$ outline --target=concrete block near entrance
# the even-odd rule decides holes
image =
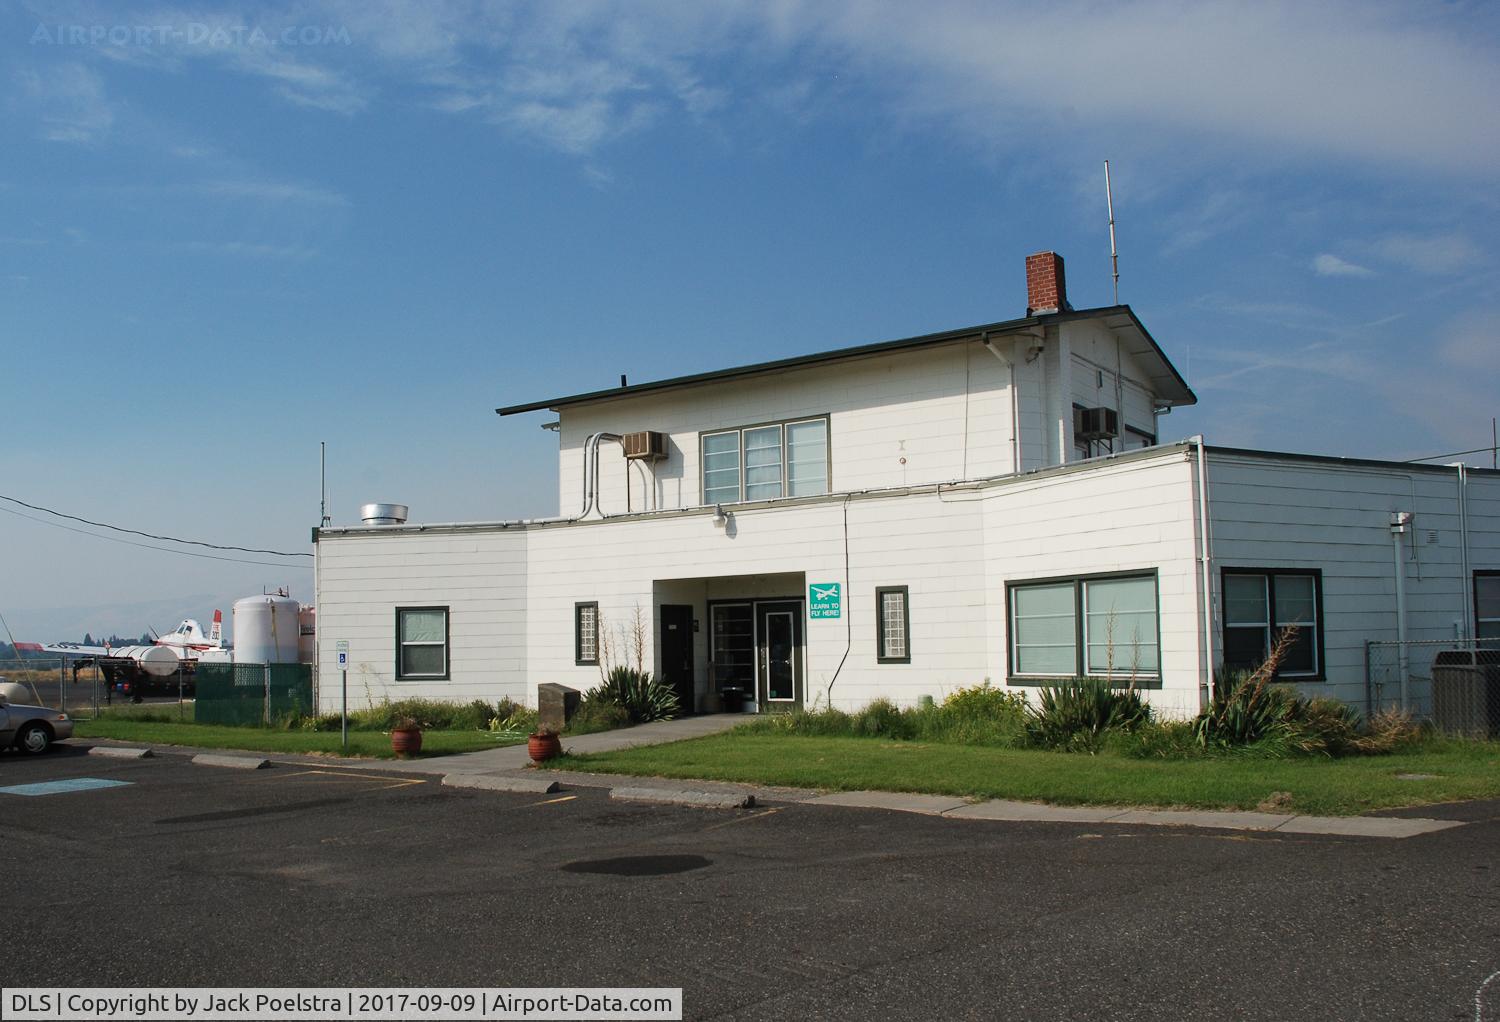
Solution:
[[[855,791],[830,794],[807,800],[808,805],[830,805],[859,808],[869,808],[934,815],[942,815],[970,804],[964,799],[947,796],[874,791]]]
[[[192,762],[196,765],[213,766],[234,769],[253,770],[264,769],[270,767],[270,761],[265,758],[217,754],[200,754],[193,757]]]
[[[562,732],[580,704],[581,695],[578,690],[556,683],[543,683],[538,685],[538,729],[544,731]]]
[[[754,794],[729,791],[698,791],[692,790],[618,787],[611,789],[610,798],[614,800],[690,806],[704,808],[751,808],[756,804]]]
[[[561,788],[557,780],[541,776],[527,775],[463,773],[451,773],[443,776],[441,783],[445,786],[522,793],[547,794],[558,792]]]
[[[134,759],[151,758],[154,754],[152,749],[141,747],[92,746],[88,754],[121,759]]]

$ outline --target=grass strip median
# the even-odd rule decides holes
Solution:
[[[145,744],[231,749],[298,754],[341,754],[341,734],[336,731],[329,732],[150,721],[104,717],[96,720],[81,720],[76,723],[75,735],[80,738],[110,739]],[[473,730],[431,730],[423,732],[422,758],[475,751],[515,744],[525,740]],[[349,735],[349,755],[365,757],[394,758],[388,734],[376,731],[351,731]]]
[[[1428,741],[1410,750],[1390,755],[1336,759],[1313,757],[1271,759],[1235,753],[1184,760],[1146,759],[1110,754],[1090,755],[1050,751],[864,738],[795,736],[737,731],[676,743],[565,757],[566,769],[640,776],[715,780],[835,790],[883,790],[1080,805],[1139,806],[1253,810],[1268,802],[1281,812],[1323,815],[1352,815],[1378,809],[1500,797],[1500,743]]]

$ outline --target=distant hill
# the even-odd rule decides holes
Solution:
[[[225,641],[232,641],[232,607],[235,600],[254,593],[201,593],[142,601],[55,608],[4,608],[5,617],[17,642],[80,642],[87,634],[97,639],[108,636],[138,637],[152,629],[162,632],[171,631],[183,618],[196,618],[207,633],[215,609],[223,610]],[[313,594],[293,589],[291,596],[310,603]],[[0,635],[0,659],[11,651],[5,636]]]

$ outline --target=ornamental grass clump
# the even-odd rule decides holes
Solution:
[[[1038,692],[1038,705],[1028,711],[1026,730],[1029,742],[1038,747],[1094,754],[1102,750],[1111,734],[1132,732],[1150,721],[1150,708],[1134,688],[1116,689],[1107,678],[1082,678],[1056,685],[1044,686]]]
[[[631,723],[637,724],[674,719],[681,710],[675,690],[648,672],[627,666],[616,666],[611,668],[600,685],[586,693],[583,703],[594,702],[616,706],[625,709]]]

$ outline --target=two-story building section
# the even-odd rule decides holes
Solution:
[[[1027,314],[1016,320],[500,408],[499,414],[556,413],[561,518],[417,525],[402,521],[322,528],[316,533],[320,664],[328,678],[340,639],[354,652],[350,690],[360,698],[534,699],[542,681],[591,688],[608,661],[623,662],[639,633],[647,667],[674,685],[685,708],[766,711],[817,704],[854,708],[882,696],[905,704],[986,680],[1025,691],[1061,677],[1108,676],[1143,689],[1161,713],[1191,715],[1224,670],[1257,662],[1283,626],[1299,625],[1282,677],[1359,704],[1366,700],[1368,639],[1468,639],[1500,630],[1500,477],[1495,472],[1213,448],[1200,438],[1160,444],[1163,416],[1197,398],[1129,306],[1072,310],[1061,257],[1045,252],[1027,258]]]

